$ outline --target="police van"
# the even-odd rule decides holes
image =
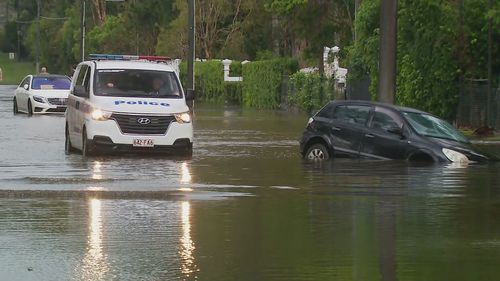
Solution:
[[[69,154],[76,151],[80,151],[84,157],[107,151],[120,151],[169,153],[188,156],[192,155],[193,134],[192,119],[187,102],[191,101],[195,94],[191,91],[184,92],[179,79],[178,70],[167,57],[144,56],[104,55],[90,55],[90,60],[80,63],[76,68],[70,89],[66,114],[65,139],[65,153]]]

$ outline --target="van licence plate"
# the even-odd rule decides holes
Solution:
[[[133,142],[133,146],[136,147],[154,147],[154,143],[153,139],[134,139]]]

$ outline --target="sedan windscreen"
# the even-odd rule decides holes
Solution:
[[[416,130],[418,134],[425,136],[446,139],[457,141],[459,142],[468,143],[467,138],[463,134],[458,131],[451,125],[445,121],[428,114],[419,113],[415,112],[404,112],[403,114],[412,127]]]
[[[96,85],[94,94],[100,96],[126,97],[153,98],[182,98],[180,87],[174,72],[149,70],[129,69],[102,69],[97,71],[95,85]]]
[[[48,76],[46,77],[34,77],[32,83],[32,89],[35,90],[69,90],[70,88],[71,82],[69,78],[65,77],[54,77]]]

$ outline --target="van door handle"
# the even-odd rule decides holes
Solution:
[[[374,135],[369,133],[370,134],[365,134],[365,137],[372,138],[376,137]]]
[[[342,129],[334,126],[333,126],[330,128],[335,131],[339,131]]]
[[[79,109],[80,102],[78,101],[76,101],[75,104],[75,108],[78,109]]]

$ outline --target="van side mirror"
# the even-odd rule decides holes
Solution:
[[[25,90],[29,90],[29,85],[28,84],[24,84],[23,87]]]
[[[191,101],[195,99],[196,95],[196,93],[194,89],[187,89],[185,92],[185,94],[186,100]]]
[[[75,85],[73,90],[73,94],[76,96],[81,97],[88,97],[88,95],[84,87],[85,86],[79,85]]]

